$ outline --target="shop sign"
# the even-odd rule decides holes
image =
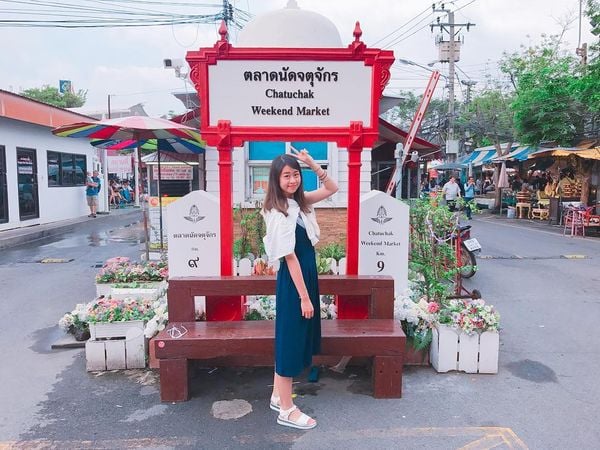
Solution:
[[[193,166],[181,165],[174,166],[172,165],[161,165],[160,180],[193,180]],[[153,179],[156,180],[159,178],[158,173],[158,167],[153,164],[152,169]]]
[[[124,155],[122,156],[108,156],[107,159],[108,172],[116,174],[127,174],[132,173],[132,161],[130,155]]]

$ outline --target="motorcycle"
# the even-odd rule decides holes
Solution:
[[[481,246],[476,238],[471,238],[470,230],[472,226],[468,225],[460,226],[458,230],[459,235],[458,239],[460,243],[460,274],[462,278],[470,278],[475,275],[477,268],[477,263],[475,253],[480,251],[482,247]]]

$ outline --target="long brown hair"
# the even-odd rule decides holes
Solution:
[[[263,208],[266,211],[274,209],[281,212],[286,216],[289,214],[287,213],[288,205],[287,198],[281,188],[280,183],[280,179],[283,169],[287,166],[295,170],[299,171],[301,180],[297,190],[292,197],[298,204],[300,208],[304,213],[308,213],[310,209],[309,205],[306,200],[304,193],[302,172],[298,160],[294,157],[288,154],[284,154],[277,157],[273,160],[270,168],[267,192],[264,203]]]

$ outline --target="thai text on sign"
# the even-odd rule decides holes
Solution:
[[[161,166],[161,171],[160,176],[161,180],[193,180],[193,168],[190,166]],[[158,179],[158,167],[153,165],[153,179]]]

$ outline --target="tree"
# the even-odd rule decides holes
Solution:
[[[420,137],[433,143],[440,143],[444,141],[440,138],[445,135],[447,128],[447,116],[448,106],[447,101],[440,99],[431,99],[418,133]],[[422,96],[417,96],[408,91],[404,91],[399,94],[403,99],[401,103],[388,111],[385,115],[385,119],[394,125],[405,130],[409,129],[421,100]]]
[[[60,93],[58,89],[45,84],[42,88],[32,88],[24,90],[20,94],[26,97],[51,105],[63,108],[79,107],[84,105],[87,97],[87,91],[80,90],[76,93],[68,92],[64,93]]]
[[[467,105],[457,119],[457,124],[463,131],[469,135],[476,147],[490,145],[494,145],[498,155],[504,155],[510,152],[515,138],[515,131],[513,126],[514,114],[510,107],[513,98],[512,94],[503,90],[499,85],[485,90],[477,95],[471,103]],[[501,203],[501,189],[496,189],[494,209],[499,210]],[[495,171],[495,179],[499,174],[500,166],[496,164]],[[504,149],[501,144],[505,144]]]
[[[575,57],[567,53],[562,44],[562,34],[549,36],[542,34],[542,41],[538,46],[522,47],[521,53],[505,54],[501,64],[501,70],[509,76],[515,90],[515,96],[511,106],[514,113],[514,123],[517,136],[521,143],[534,144],[545,141],[553,141],[565,145],[572,145],[574,138],[582,135],[585,115],[587,111],[586,105],[580,101],[576,94],[578,81],[581,77],[581,67]]]

